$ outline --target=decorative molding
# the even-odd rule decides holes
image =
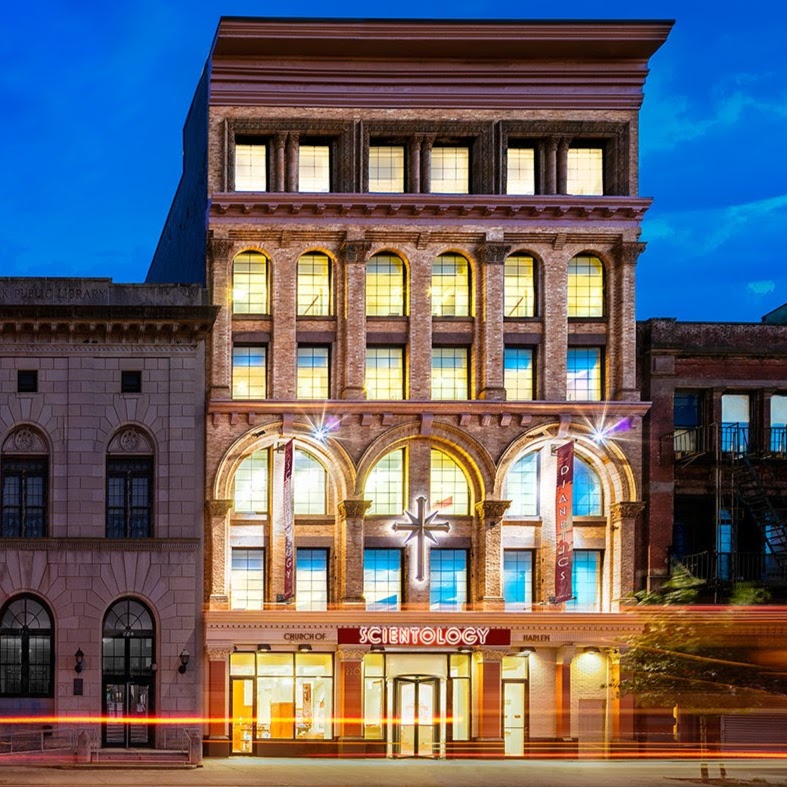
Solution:
[[[619,523],[625,519],[634,519],[644,510],[645,506],[644,502],[636,501],[623,501],[612,503],[610,507],[610,515],[612,523]]]
[[[643,242],[620,242],[615,248],[616,255],[621,263],[633,265],[637,263],[639,257],[644,251],[647,244]]]
[[[510,648],[506,649],[496,649],[484,648],[480,650],[482,658],[484,662],[501,662],[508,655]]]
[[[364,240],[346,240],[340,246],[340,250],[346,263],[350,264],[357,263],[365,263],[369,252],[372,247],[372,242]]]
[[[363,648],[339,646],[336,651],[336,654],[340,662],[361,661],[369,652],[369,648]]]
[[[339,514],[343,520],[358,519],[362,519],[365,515],[366,511],[371,507],[372,501],[357,499],[348,499],[338,503]]]
[[[49,452],[45,442],[35,429],[25,426],[21,426],[12,432],[6,439],[3,445],[2,450],[3,454],[13,454],[17,453],[30,454],[45,454]]]
[[[225,517],[227,513],[231,510],[234,504],[234,500],[228,499],[212,499],[205,502],[205,509],[207,514],[212,518],[220,518]]]
[[[475,508],[478,515],[479,519],[492,525],[499,523],[502,519],[505,513],[512,503],[512,500],[495,500],[487,499],[476,504]]]
[[[206,647],[206,651],[209,661],[226,661],[231,653],[233,652],[233,648],[228,647],[226,648],[212,648]]]

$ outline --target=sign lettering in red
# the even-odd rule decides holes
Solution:
[[[507,629],[497,629],[480,626],[458,626],[444,627],[422,626],[366,626],[357,628],[339,628],[338,633],[338,644],[373,645],[432,647],[437,646],[509,646],[511,642],[511,632]]]

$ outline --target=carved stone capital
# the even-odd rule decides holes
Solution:
[[[476,504],[476,511],[479,519],[490,524],[496,524],[502,519],[512,502],[511,500],[493,500],[487,499]]]
[[[343,520],[354,519],[359,519],[363,518],[366,512],[372,506],[372,501],[357,499],[347,499],[349,500],[340,501],[338,505],[339,514]]]
[[[499,265],[504,263],[512,247],[511,245],[499,242],[484,242],[478,248],[477,253],[482,263],[489,265]]]
[[[232,648],[227,647],[225,648],[206,648],[209,661],[225,661],[233,650]]]
[[[485,648],[480,651],[484,662],[502,662],[508,653],[508,649],[493,649]]]
[[[370,241],[360,240],[347,240],[342,243],[340,249],[346,263],[350,264],[357,263],[365,263],[372,245]]]
[[[613,523],[619,523],[625,519],[634,519],[644,510],[645,504],[639,501],[624,501],[611,504],[610,509],[611,519]]]
[[[218,263],[228,260],[232,249],[233,243],[230,239],[223,237],[217,237],[211,232],[208,236],[208,252],[211,262]]]
[[[218,518],[226,516],[226,515],[232,507],[234,502],[233,500],[219,500],[210,500],[206,501],[205,506],[206,513],[213,518]]]
[[[618,258],[621,263],[635,265],[640,255],[645,249],[647,244],[643,242],[622,242],[617,245],[615,250]]]
[[[361,661],[369,651],[369,648],[339,646],[337,649],[336,654],[340,662]]]

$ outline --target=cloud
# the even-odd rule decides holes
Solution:
[[[771,280],[762,280],[758,281],[751,281],[747,283],[747,288],[752,295],[759,296],[767,295],[774,291],[776,287],[775,282]]]

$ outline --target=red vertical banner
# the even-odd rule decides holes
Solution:
[[[560,446],[557,451],[556,503],[555,507],[556,521],[556,554],[554,603],[560,603],[572,599],[573,541],[573,530],[572,509],[573,485],[574,443],[570,441]]]
[[[284,586],[283,601],[289,601],[295,597],[295,568],[294,535],[294,502],[292,478],[293,472],[294,440],[290,439],[284,447],[284,461],[282,495],[282,529],[284,541]]]

